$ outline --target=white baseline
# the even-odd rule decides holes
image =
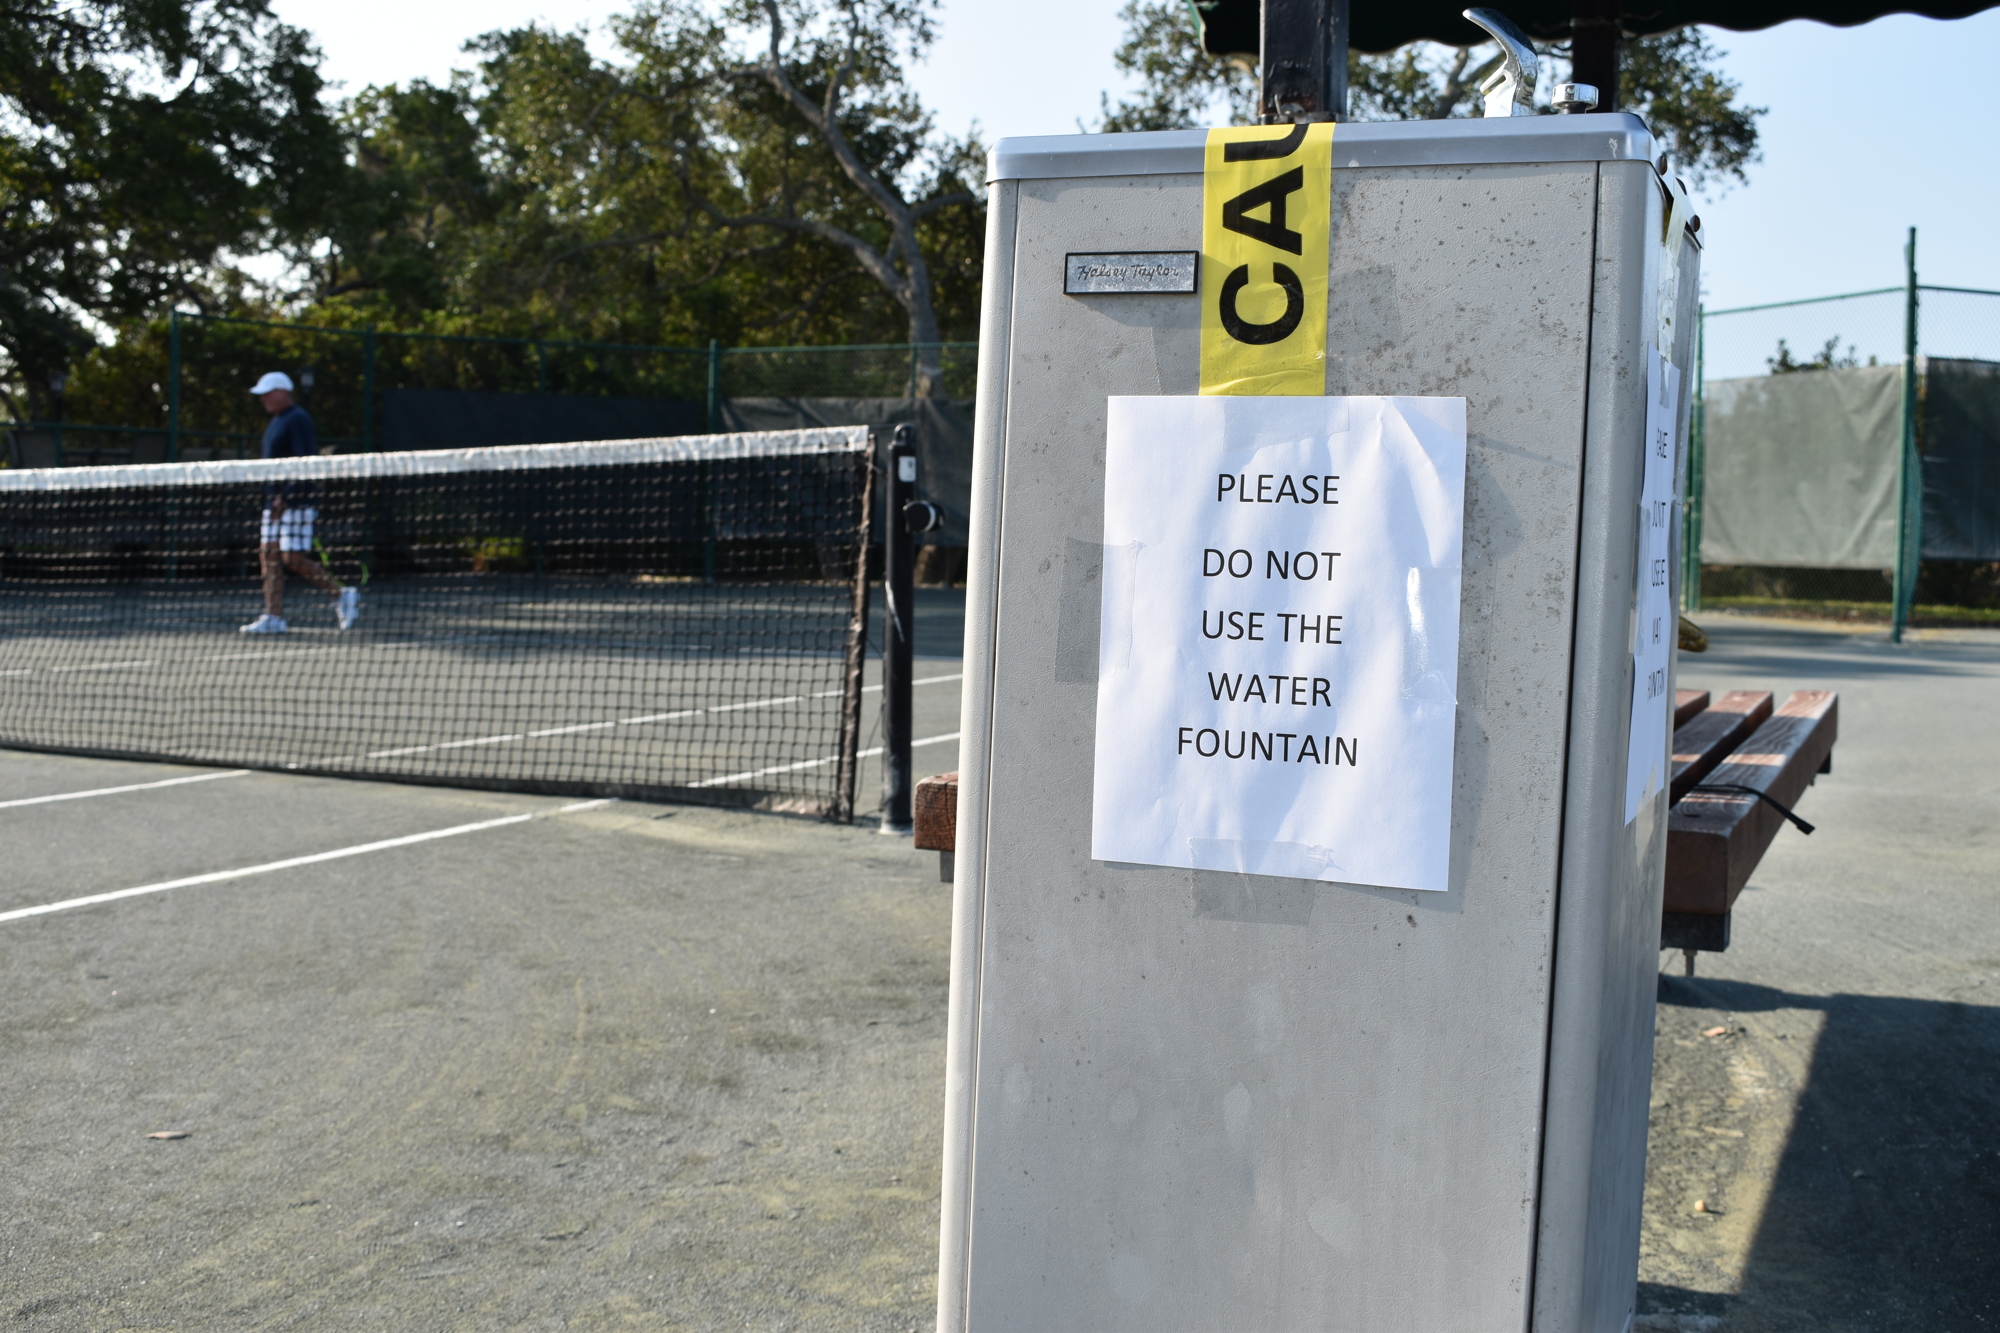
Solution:
[[[0,809],[6,809],[155,789],[243,776],[253,771],[246,769],[236,769],[133,784],[1,801]]]
[[[387,850],[526,822],[550,813],[570,813],[609,804],[608,798],[568,804],[552,812],[539,811],[492,819],[234,869],[219,871],[1,912],[1,923],[182,888],[222,882]]]

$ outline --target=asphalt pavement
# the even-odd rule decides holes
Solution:
[[[1700,614],[1711,652],[1680,657],[1679,685],[1713,690],[1831,688],[1841,693],[1834,763],[1796,807],[1816,832],[1781,831],[1735,908],[1730,949],[1698,956],[1696,977],[1686,979],[1678,952],[1662,958],[1638,1327],[1692,1333],[1927,1333],[2000,1327],[2000,891],[2000,631],[1922,631],[1896,646],[1885,635]]]
[[[843,827],[800,816],[540,797],[0,751],[0,1039],[0,1315],[21,1329],[913,1329],[933,1311],[949,898],[935,859],[866,820]],[[918,772],[955,768],[959,668],[950,606],[920,631],[915,702]],[[862,810],[879,809],[879,764],[861,772]],[[869,748],[881,745],[871,694]]]
[[[933,858],[864,822],[840,828],[810,818],[125,763],[0,751],[0,1108],[0,1314],[21,1329],[911,1329],[929,1326],[933,1310],[949,899]],[[1839,689],[1842,728],[1833,766],[1799,805],[1817,833],[1782,832],[1736,909],[1733,946],[1683,979],[1678,954],[1663,955],[1639,1329],[1681,1333],[1983,1329],[2000,1315],[2000,837],[1998,634],[1927,635],[1900,647],[1866,636],[1714,616],[1711,654],[1682,659],[1683,686]],[[956,767],[956,601],[932,593],[918,628],[917,771]],[[141,892],[9,920],[10,913],[128,891]],[[863,772],[864,812],[880,786],[873,763]]]

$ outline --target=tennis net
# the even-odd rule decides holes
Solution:
[[[0,747],[540,792],[678,800],[851,816],[860,703],[872,469],[865,427],[732,435],[151,466],[0,470]],[[282,593],[283,632],[241,632],[265,613],[271,545],[290,566]],[[346,629],[339,596],[312,583],[319,570],[358,599]]]

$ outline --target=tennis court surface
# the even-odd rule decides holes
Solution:
[[[707,793],[719,802],[824,808],[826,781],[838,768],[849,589],[827,585],[747,592],[697,582],[606,590],[549,578],[499,575],[391,586],[364,603],[369,619],[346,632],[308,624],[277,638],[251,639],[232,632],[255,611],[241,588],[206,587],[174,596],[108,590],[64,604],[78,619],[121,627],[85,645],[35,626],[0,639],[0,684],[10,744],[56,749],[595,795]],[[47,620],[22,599],[2,599],[13,618]]]
[[[163,884],[182,886],[0,921],[1,1119],[9,1152],[0,1180],[0,1313],[21,1329],[916,1329],[933,1320],[949,898],[932,857],[873,830],[791,815],[0,751],[0,914]],[[1683,663],[1683,677],[1717,689],[1829,685],[1843,694],[1841,758],[1804,807],[1820,831],[1778,841],[1742,902],[1732,949],[1663,982],[1639,1324],[1650,1333],[1973,1327],[1993,1309],[1991,1191],[1996,962],[1988,697],[2000,664],[1992,638],[1907,645],[1716,620],[1710,657]],[[917,771],[956,768],[958,595],[924,589],[918,613]],[[880,777],[864,760],[859,787],[872,799]]]
[[[949,898],[932,858],[878,832],[881,676],[864,655],[871,483],[867,432],[848,430],[124,468],[0,471],[0,967],[23,983],[0,995],[0,1106],[10,1149],[0,1180],[0,1309],[23,1329],[919,1327],[932,1308]],[[961,596],[919,598],[915,756],[925,772],[956,766]],[[291,563],[282,607],[263,601],[274,558]]]
[[[933,857],[875,829],[797,815],[0,751],[0,821],[10,865],[0,880],[0,966],[18,980],[0,999],[8,1169],[0,1174],[0,1311],[21,1329],[920,1328],[932,1319],[949,904]],[[956,595],[927,590],[919,605],[915,708],[920,773],[956,767],[958,671]],[[862,759],[863,815],[881,788],[876,761]],[[134,890],[145,892],[8,919],[10,913]],[[864,682],[868,725],[881,695]]]

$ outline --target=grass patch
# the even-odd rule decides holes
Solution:
[[[1887,602],[1825,600],[1751,596],[1719,597],[1704,595],[1701,610],[1691,614],[1697,621],[1702,612],[1709,610],[1738,611],[1783,618],[1889,623],[1891,617],[1891,604]]]
[[[1968,607],[1918,604],[1912,607],[1910,624],[1917,627],[1983,627],[2000,626],[2000,607]]]
[[[1702,609],[1692,614],[1697,621],[1704,610],[1734,611],[1783,618],[1887,625],[1891,619],[1891,603],[1745,596],[1739,597],[1703,596]],[[1912,607],[1910,623],[1913,627],[2000,627],[2000,608],[1918,604]]]

